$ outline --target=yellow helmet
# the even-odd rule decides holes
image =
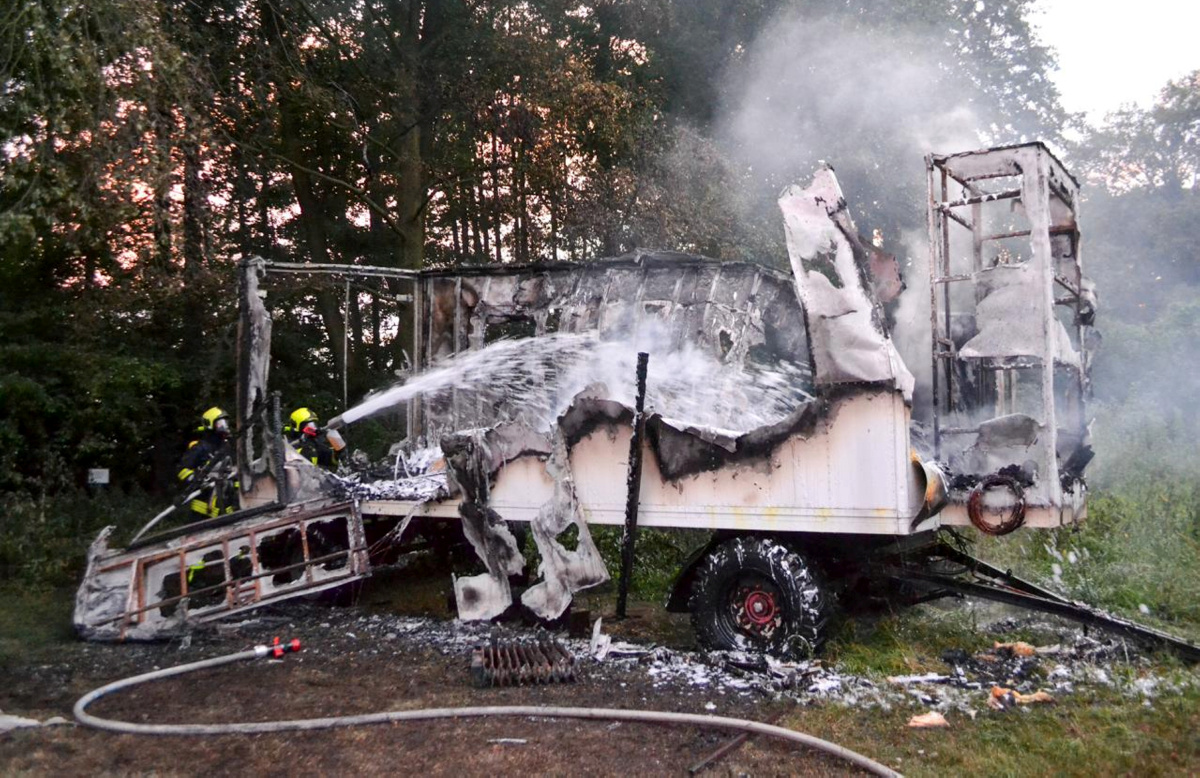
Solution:
[[[214,406],[209,409],[202,414],[202,423],[198,431],[217,431],[227,435],[229,431],[228,415],[221,408]]]
[[[289,417],[294,428],[298,430],[307,422],[318,422],[318,416],[305,406],[294,411]]]

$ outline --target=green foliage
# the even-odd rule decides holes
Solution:
[[[0,524],[0,586],[13,584],[25,589],[76,586],[83,576],[87,549],[101,529],[111,524],[117,526],[117,541],[125,540],[161,508],[157,500],[139,491],[105,490],[96,492],[72,491],[35,499],[13,494],[0,494],[0,508],[5,518]]]
[[[1144,188],[1117,195],[1091,188],[1083,213],[1086,246],[1085,270],[1097,283],[1103,306],[1101,314],[1106,340],[1113,321],[1147,323],[1174,301],[1188,300],[1200,284],[1200,263],[1191,229],[1200,217],[1200,193],[1193,189]]]
[[[1090,495],[1088,519],[1078,528],[1028,531],[1010,538],[980,538],[978,550],[982,557],[1083,601],[1112,610],[1139,621],[1164,624],[1172,631],[1200,636],[1200,480],[1145,469],[1121,482],[1119,489]]]
[[[664,601],[683,563],[694,548],[707,541],[708,533],[693,531],[667,531],[642,528],[637,533],[634,567],[630,591],[644,598]],[[614,586],[619,580],[621,565],[621,540],[624,527],[614,526],[591,526],[590,531],[610,573]]]
[[[848,672],[872,677],[942,670],[941,654],[948,649],[973,651],[990,647],[986,637],[979,632],[970,612],[962,608],[946,610],[929,606],[874,618],[845,619],[832,634],[825,650],[826,656]]]
[[[1108,115],[1104,125],[1091,130],[1080,146],[1079,159],[1093,179],[1115,193],[1158,188],[1171,192],[1194,188],[1200,168],[1200,71],[1195,71],[1182,78],[1170,81],[1160,92],[1158,102],[1148,110],[1130,106]]]

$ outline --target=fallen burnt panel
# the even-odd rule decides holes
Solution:
[[[102,533],[90,548],[87,573],[77,593],[73,623],[82,637],[100,640],[157,639],[188,630],[192,625],[272,602],[335,587],[370,574],[361,517],[356,506],[329,502],[296,506],[275,514],[259,513],[234,523],[165,541],[144,543],[133,551],[109,548],[110,529]]]

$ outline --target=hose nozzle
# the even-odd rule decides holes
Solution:
[[[275,636],[271,645],[259,645],[254,648],[255,653],[258,658],[270,656],[274,658],[281,658],[287,653],[293,653],[301,651],[301,643],[298,638],[294,638],[286,643],[281,642],[280,638]]]

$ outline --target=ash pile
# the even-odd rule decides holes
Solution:
[[[1130,642],[1091,634],[1060,621],[1038,617],[1005,618],[979,628],[990,644],[981,649],[952,648],[942,651],[938,660],[927,663],[928,671],[903,675],[852,672],[839,662],[819,659],[791,662],[752,652],[683,650],[673,647],[614,639],[598,625],[590,639],[503,624],[364,614],[355,609],[319,609],[314,606],[292,605],[280,610],[288,616],[265,616],[242,623],[245,629],[261,627],[264,619],[286,620],[305,637],[311,653],[338,655],[382,655],[401,650],[429,650],[453,665],[464,687],[529,686],[568,681],[574,686],[607,688],[634,697],[693,700],[697,707],[714,713],[769,701],[790,701],[800,705],[838,705],[859,709],[931,711],[973,718],[1052,702],[1066,696],[1104,688],[1151,706],[1158,697],[1180,693],[1200,683],[1196,670],[1163,668]],[[551,645],[566,660],[548,661],[545,677],[480,682],[477,657],[490,646]],[[1011,639],[1013,635],[1038,636],[1031,642]],[[222,632],[237,631],[238,625],[223,624]]]

